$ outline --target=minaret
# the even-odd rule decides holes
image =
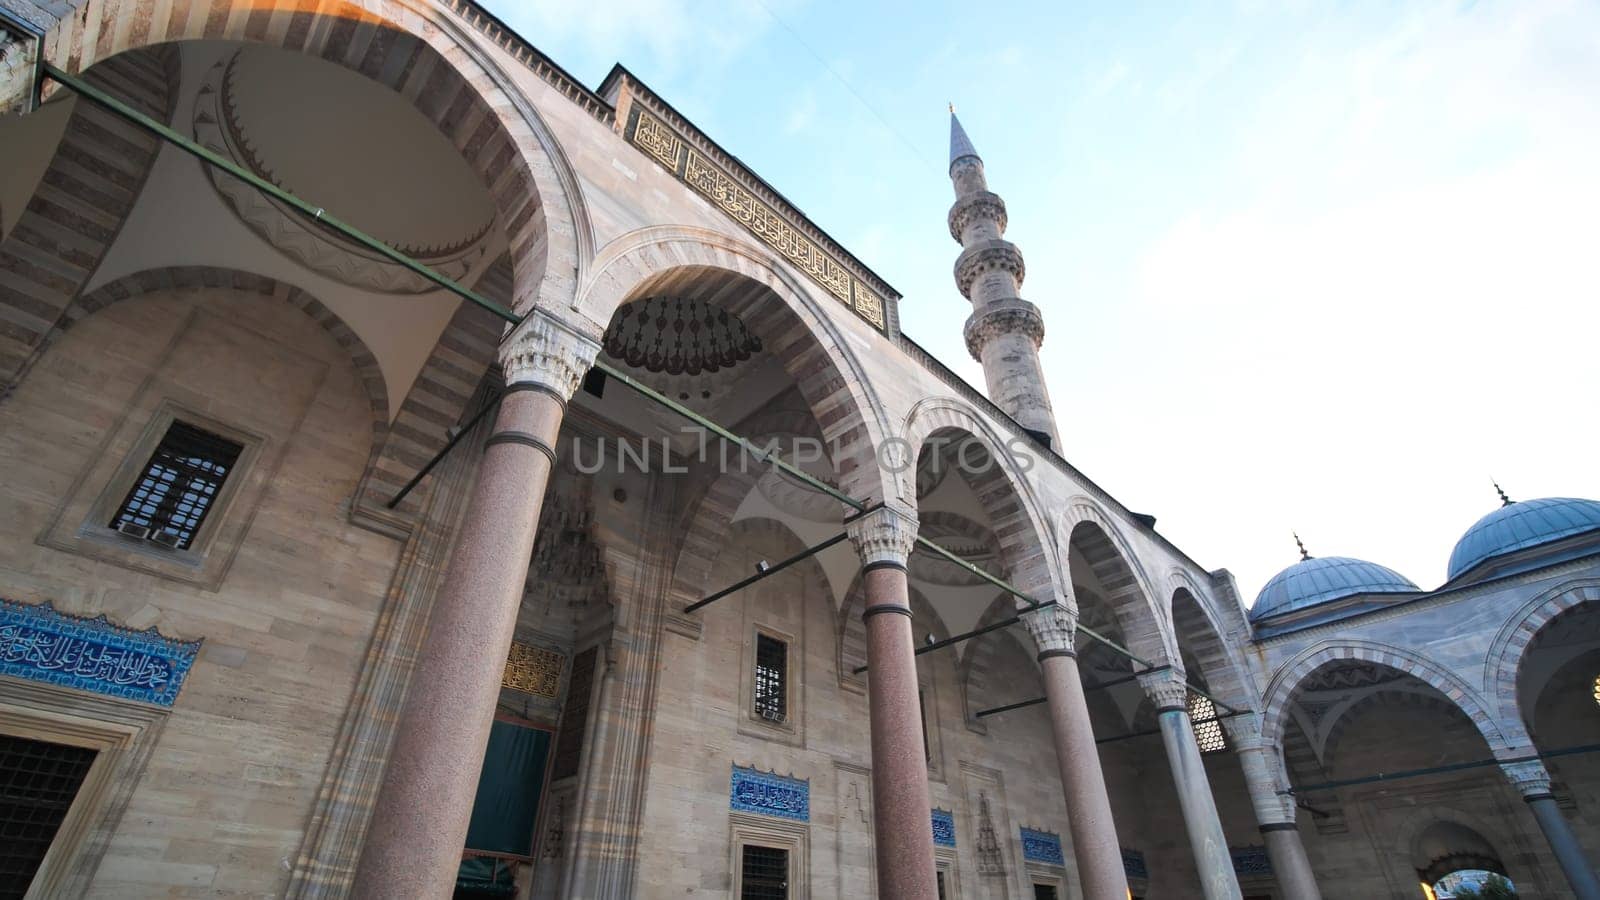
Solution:
[[[1005,204],[999,196],[987,190],[983,164],[951,107],[950,174],[957,196],[947,218],[951,235],[964,247],[953,268],[957,286],[974,308],[963,330],[969,352],[983,367],[990,399],[1025,428],[1046,439],[1058,453],[1061,448],[1038,353],[1044,336],[1043,318],[1037,307],[1018,296],[1025,273],[1023,259],[1018,247],[1003,238],[1007,220]]]

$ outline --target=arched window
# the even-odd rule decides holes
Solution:
[[[1202,753],[1224,752],[1227,748],[1227,742],[1214,705],[1210,699],[1191,692],[1188,702],[1188,711],[1199,748]]]

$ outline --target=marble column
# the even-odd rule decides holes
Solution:
[[[846,527],[861,560],[865,593],[864,620],[867,640],[869,717],[872,766],[873,817],[878,897],[884,900],[937,900],[937,891],[931,821],[931,807],[912,632],[906,564],[918,530],[914,509],[892,504],[860,516]]]
[[[1129,894],[1121,851],[1077,663],[1075,644],[1076,615],[1060,606],[1042,608],[1022,618],[1036,646],[1043,676],[1078,876],[1085,900],[1124,900]]]
[[[599,346],[545,315],[533,314],[501,345],[501,361],[507,384],[446,577],[435,599],[398,722],[396,734],[353,883],[355,898],[446,898],[452,895],[506,660],[525,583],[543,496],[555,459],[555,447],[566,404],[596,355]]]
[[[1508,779],[1519,791],[1535,817],[1577,900],[1600,900],[1600,882],[1559,807],[1551,790],[1551,778],[1543,763],[1537,759],[1522,762],[1502,764],[1501,769]]]
[[[1161,735],[1173,777],[1200,881],[1199,887],[1204,900],[1240,900],[1241,896],[1227,842],[1221,826],[1187,708],[1188,690],[1182,673],[1170,668],[1140,676],[1138,681],[1157,707]]]
[[[1260,714],[1251,713],[1226,720],[1223,724],[1242,769],[1252,805],[1275,877],[1285,896],[1302,900],[1320,900],[1320,894],[1297,826],[1297,808],[1292,795],[1288,791],[1288,780],[1281,752],[1262,736]]]

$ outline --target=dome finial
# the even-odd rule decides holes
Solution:
[[[1510,499],[1498,483],[1494,479],[1490,479],[1497,493],[1502,501],[1502,506],[1508,506],[1515,502]]]
[[[1307,551],[1302,541],[1296,532],[1292,532],[1296,543],[1299,548],[1302,561],[1307,561],[1313,558]]]

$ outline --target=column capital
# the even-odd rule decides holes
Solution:
[[[1138,682],[1159,710],[1176,709],[1183,710],[1187,715],[1188,705],[1188,688],[1184,673],[1174,668],[1168,668],[1144,674],[1138,676]]]
[[[1048,655],[1075,655],[1075,632],[1079,617],[1064,606],[1059,604],[1035,610],[1024,615],[1022,621],[1032,638],[1041,657]]]
[[[1222,720],[1221,724],[1228,738],[1238,751],[1253,750],[1272,750],[1276,749],[1262,736],[1262,716],[1255,712],[1244,712]]]
[[[1536,759],[1517,762],[1500,764],[1500,768],[1510,782],[1526,800],[1536,799],[1551,796],[1551,776],[1541,760]]]
[[[864,567],[885,564],[904,568],[918,533],[918,520],[915,508],[904,504],[890,503],[859,516],[847,524],[846,529]]]
[[[572,397],[600,350],[598,342],[542,310],[534,309],[502,342],[499,355],[507,386],[520,384],[536,386],[557,395],[564,401]]]

